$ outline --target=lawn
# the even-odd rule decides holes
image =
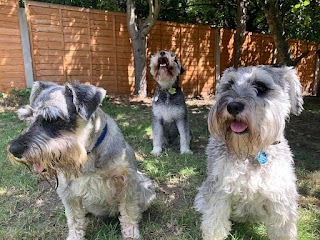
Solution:
[[[151,116],[150,99],[141,102],[120,98],[111,97],[103,102],[102,107],[106,112],[116,120],[126,139],[136,151],[139,169],[152,178],[156,187],[157,197],[149,210],[144,213],[140,228],[142,235],[142,239],[174,239],[178,240],[189,239],[201,239],[200,224],[200,217],[192,208],[195,195],[206,174],[205,163],[205,150],[209,134],[207,128],[207,115],[213,100],[188,100],[191,127],[193,134],[191,148],[194,155],[179,155],[177,146],[168,149],[159,157],[155,157],[149,154],[152,148],[151,131]],[[7,143],[23,130],[26,125],[15,116],[15,111],[18,106],[27,102],[28,91],[20,91],[10,96],[0,96],[0,183],[0,239],[65,239],[67,233],[66,220],[62,204],[54,191],[34,173],[30,173],[28,169],[13,165],[7,160],[6,149]],[[312,97],[305,97],[305,111],[298,117],[292,116],[287,125],[286,134],[295,157],[300,199],[298,231],[300,240],[315,240],[320,239],[320,130],[320,99]],[[120,228],[117,218],[96,218],[89,215],[90,221],[87,233],[87,239],[120,239]],[[241,224],[235,223],[229,240],[267,239],[266,232],[263,225],[255,224]]]

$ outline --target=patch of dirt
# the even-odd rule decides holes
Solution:
[[[138,103],[142,105],[151,106],[153,98],[151,97],[145,97],[147,98],[132,96],[109,96],[108,102],[109,102],[116,105],[127,104],[132,104],[132,103],[136,104]],[[212,96],[207,96],[209,97],[195,98],[186,98],[186,102],[188,106],[196,106],[213,105],[214,101],[214,97]]]

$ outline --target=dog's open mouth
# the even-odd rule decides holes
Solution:
[[[244,123],[239,121],[233,120],[230,125],[230,128],[232,132],[239,134],[246,133],[248,128],[248,126]]]
[[[164,57],[160,57],[158,60],[158,67],[161,68],[168,68],[169,63],[168,58]]]

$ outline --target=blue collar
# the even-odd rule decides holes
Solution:
[[[106,135],[108,130],[108,127],[107,122],[103,130],[97,140],[95,144],[91,150],[92,151],[87,151],[87,154],[91,153],[94,149],[98,147],[104,139]]]

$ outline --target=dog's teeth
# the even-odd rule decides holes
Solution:
[[[160,67],[165,67],[167,65],[165,64],[160,64]]]

